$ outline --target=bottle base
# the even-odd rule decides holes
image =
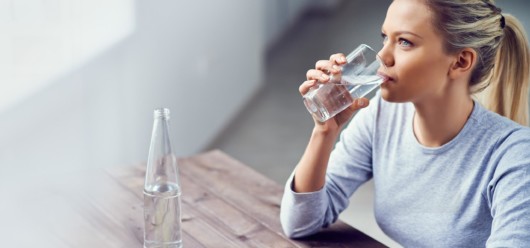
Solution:
[[[143,248],[183,248],[182,241],[178,241],[176,242],[144,242]]]

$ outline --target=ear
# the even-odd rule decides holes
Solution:
[[[449,78],[454,79],[465,77],[471,77],[471,73],[477,61],[477,53],[474,49],[470,48],[465,48],[456,54],[455,59],[449,71]]]

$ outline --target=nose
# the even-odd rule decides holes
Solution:
[[[389,67],[393,66],[395,61],[394,60],[392,53],[390,50],[390,47],[386,45],[384,45],[382,49],[379,51],[377,55],[381,61],[381,62],[385,67]]]

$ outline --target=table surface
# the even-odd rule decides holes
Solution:
[[[291,240],[283,235],[279,219],[280,205],[283,187],[247,166],[218,150],[179,159],[180,176],[182,192],[183,247],[385,247],[384,245],[350,226],[340,221],[312,236],[303,239]],[[145,166],[126,166],[84,172],[82,177],[72,177],[66,188],[64,182],[57,182],[56,187],[45,186],[39,192],[40,200],[35,200],[33,205],[26,205],[18,211],[28,213],[23,220],[13,216],[16,220],[12,226],[10,238],[17,241],[18,247],[27,247],[36,243],[49,245],[45,247],[143,247],[143,189]]]

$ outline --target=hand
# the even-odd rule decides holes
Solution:
[[[308,70],[306,74],[307,80],[300,85],[299,92],[304,95],[313,87],[320,83],[326,84],[330,82],[331,75],[340,75],[341,71],[340,66],[346,63],[346,57],[341,53],[331,55],[329,60],[321,60],[316,63],[315,68]],[[332,118],[324,122],[321,122],[315,119],[315,128],[316,128],[322,131],[339,131],[349,120],[352,117],[353,113],[359,109],[366,107],[369,103],[368,99],[364,98],[355,99],[352,105]]]

